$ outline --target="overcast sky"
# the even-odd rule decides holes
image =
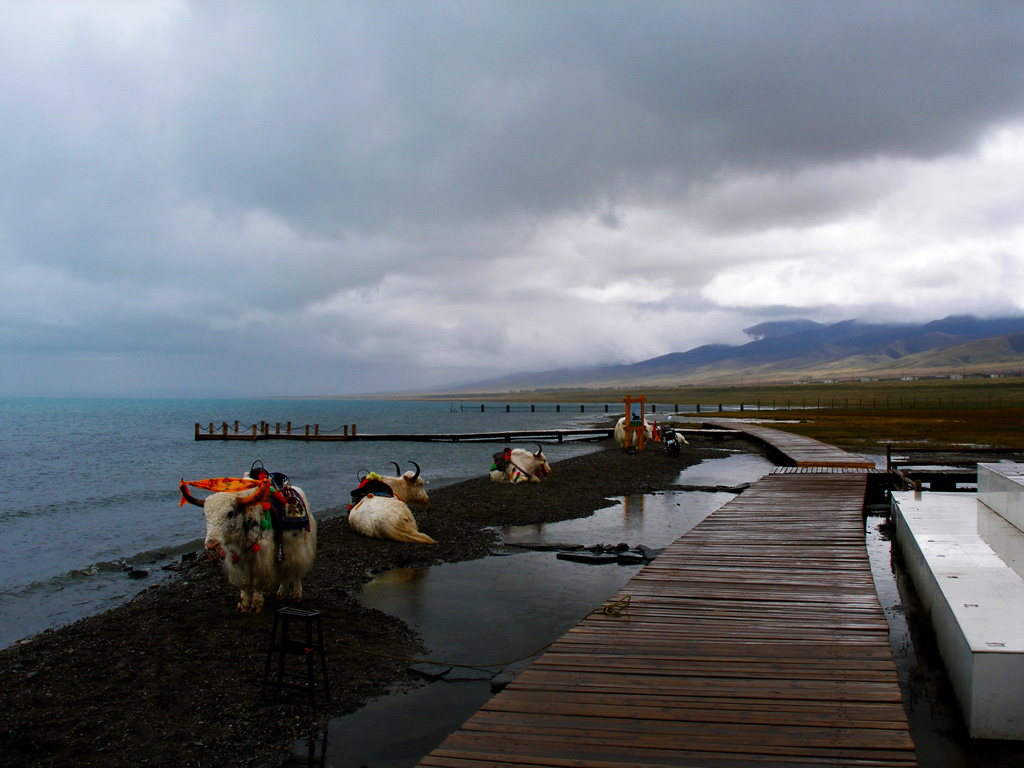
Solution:
[[[953,314],[1024,315],[1024,2],[450,2],[96,2],[0,1],[0,395],[260,396],[341,394],[432,387],[515,371],[640,360],[709,343],[744,344],[743,328],[772,319],[927,321]]]

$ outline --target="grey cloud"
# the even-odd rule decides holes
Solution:
[[[375,381],[430,380],[565,361],[598,362],[736,337],[736,329],[791,308],[748,306],[722,310],[699,292],[724,266],[758,262],[765,231],[825,224],[893,202],[892,227],[913,233],[920,204],[908,205],[897,162],[970,158],[981,136],[1024,117],[1024,5],[955,3],[397,2],[293,2],[136,4],[131,11],[154,16],[122,31],[105,24],[118,5],[0,5],[0,269],[30,278],[0,291],[0,354],[73,353],[86,372],[124,366],[124,380],[166,386],[132,366],[135,358],[154,360],[182,349],[238,348],[254,337],[295,349],[309,389],[370,388]],[[1016,200],[995,195],[984,210],[963,213],[975,229],[1011,223]],[[628,265],[637,265],[659,291],[636,301],[614,297]],[[226,386],[216,371],[238,363],[205,358],[201,376],[181,383],[191,391]],[[798,244],[783,242],[770,257],[790,257]],[[805,306],[800,313],[844,312],[844,307]],[[525,318],[514,331],[500,324],[503,317]],[[1013,263],[1005,238],[994,246]],[[151,364],[171,377],[176,365]]]

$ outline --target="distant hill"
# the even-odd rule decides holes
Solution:
[[[446,392],[500,392],[550,389],[731,384],[749,378],[799,381],[808,379],[942,375],[957,373],[1024,371],[1024,318],[981,319],[970,316],[953,316],[921,325],[875,324],[852,320],[826,325],[807,320],[762,323],[744,330],[755,339],[744,345],[707,345],[630,364],[518,373],[452,388]]]

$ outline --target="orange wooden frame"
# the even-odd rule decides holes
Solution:
[[[627,396],[624,398],[625,410],[625,427],[626,447],[632,446],[632,433],[638,432],[637,449],[641,451],[645,449],[645,428],[644,430],[646,400],[645,396],[641,395],[637,397]],[[631,420],[631,406],[635,403],[639,403],[640,407],[640,417],[639,426],[633,426]]]

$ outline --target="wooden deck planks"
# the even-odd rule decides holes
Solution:
[[[794,467],[804,467],[839,470],[846,469],[860,469],[867,470],[875,468],[874,462],[867,459],[814,439],[755,424],[739,421],[708,422],[710,426],[717,428],[730,428],[746,434],[766,444],[791,461]]]
[[[769,475],[706,519],[630,580],[612,600],[630,599],[621,618],[595,612],[570,631],[419,764],[454,768],[674,766],[804,766],[817,765],[915,766],[916,760],[888,641],[888,627],[875,591],[865,546],[861,511],[866,484],[865,474]]]

